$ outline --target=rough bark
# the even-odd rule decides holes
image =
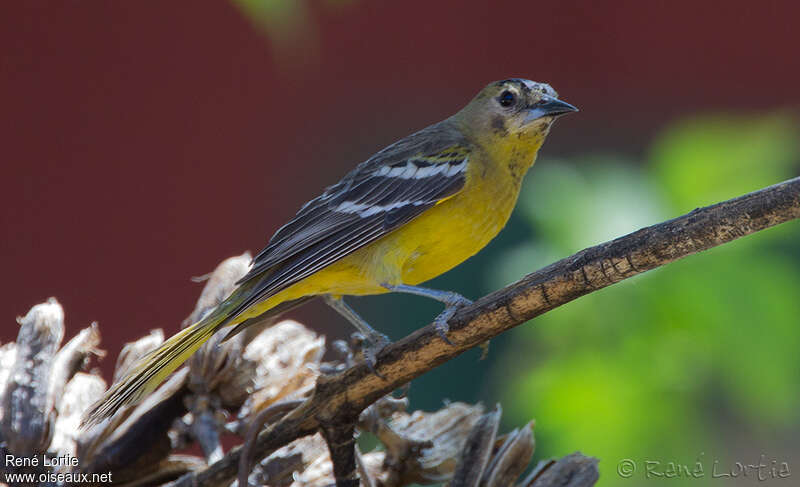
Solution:
[[[320,377],[312,396],[301,405],[259,434],[254,446],[255,457],[260,459],[296,439],[320,431],[340,430],[356,420],[360,412],[383,396],[428,371],[514,327],[577,298],[673,261],[800,217],[800,177],[727,201],[695,210],[677,218],[654,225],[602,244],[588,248],[528,275],[519,281],[482,298],[461,310],[450,320],[449,345],[440,338],[431,324],[384,348],[376,357],[375,373],[364,363],[357,364],[338,374]],[[185,475],[173,485],[224,485],[235,477],[241,449],[235,448],[220,461],[203,470]]]

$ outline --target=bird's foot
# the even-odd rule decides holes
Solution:
[[[472,301],[459,294],[451,292],[441,301],[446,304],[446,308],[434,319],[434,325],[437,332],[442,340],[449,345],[453,345],[452,341],[446,336],[449,331],[449,326],[448,322],[460,308],[472,304]]]
[[[387,379],[383,375],[378,372],[376,368],[376,358],[379,352],[392,342],[386,335],[374,330],[367,338],[360,332],[353,335],[354,341],[359,342],[353,347],[360,350],[366,364],[372,373],[382,379]]]
[[[323,298],[325,302],[350,322],[359,332],[352,334],[351,345],[351,349],[356,352],[360,351],[371,371],[380,378],[385,379],[382,375],[377,372],[375,368],[377,354],[387,345],[392,342],[388,337],[372,328],[362,317],[346,304],[340,296],[324,295]]]

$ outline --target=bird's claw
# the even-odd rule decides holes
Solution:
[[[446,312],[442,312],[434,321],[434,325],[438,335],[447,345],[452,346],[455,344],[446,336],[449,331],[449,326],[447,322],[452,315],[452,313],[449,314],[449,316],[444,316]]]

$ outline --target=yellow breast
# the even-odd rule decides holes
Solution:
[[[512,175],[507,168],[479,161],[471,161],[464,188],[459,193],[429,209],[403,227],[334,264],[331,271],[361,269],[362,276],[358,285],[349,287],[341,294],[372,294],[385,292],[380,283],[415,285],[438,276],[458,265],[482,249],[505,225],[517,200],[520,188],[520,180]]]

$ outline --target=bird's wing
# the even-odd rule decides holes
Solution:
[[[357,167],[336,184],[330,187],[320,196],[304,205],[292,220],[278,230],[265,248],[255,258],[251,270],[239,283],[253,283],[248,299],[230,314],[232,318],[253,304],[278,292],[398,228],[441,201],[457,193],[464,185],[469,152],[469,146],[455,129],[434,125],[388,147]]]

